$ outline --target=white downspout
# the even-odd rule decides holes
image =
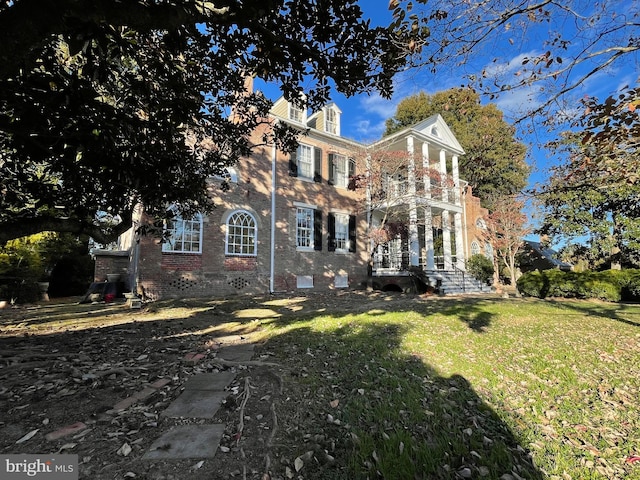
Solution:
[[[270,293],[275,293],[275,245],[276,223],[276,164],[277,148],[275,142],[272,146],[272,162],[271,169],[272,167],[271,190],[271,228],[270,251]]]

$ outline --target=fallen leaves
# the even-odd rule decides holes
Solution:
[[[124,443],[116,452],[118,455],[126,457],[127,456],[132,452],[132,448],[128,443]]]
[[[29,440],[35,436],[38,433],[39,429],[34,429],[36,430],[33,430],[28,433],[15,442],[16,444],[20,444],[25,442]]]

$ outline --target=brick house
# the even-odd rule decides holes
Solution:
[[[306,289],[321,290],[364,287],[372,283],[378,288],[409,290],[416,286],[416,281],[435,285],[448,272],[463,272],[466,259],[477,244],[476,223],[483,213],[478,201],[458,176],[458,156],[465,153],[442,118],[437,115],[371,145],[366,145],[340,136],[341,111],[333,102],[312,115],[281,98],[273,105],[271,113],[274,120],[291,124],[306,132],[296,152],[282,152],[271,146],[257,146],[252,155],[229,169],[227,179],[211,178],[209,190],[217,208],[207,216],[198,215],[191,219],[176,218],[166,226],[169,242],[150,236],[136,237],[135,227],[148,220],[140,209],[133,229],[120,238],[115,249],[93,251],[96,259],[95,282],[104,281],[107,273],[120,273],[127,287],[148,299],[169,297],[222,296],[239,293],[258,294]],[[364,175],[362,162],[355,159],[376,148],[405,151],[409,160],[405,175],[389,177],[386,192],[372,191],[372,187],[354,188],[352,179]],[[408,225],[405,234],[372,248],[369,232],[381,222],[380,204],[373,205],[370,198],[386,195],[386,209]],[[414,173],[418,163],[434,169],[441,175],[436,180],[419,178]],[[224,179],[231,186],[226,192],[219,187]]]

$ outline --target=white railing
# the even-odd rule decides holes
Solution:
[[[451,186],[431,185],[430,190],[425,190],[423,181],[415,182],[415,193],[416,197],[431,198],[444,201],[449,203],[456,204],[459,202],[459,187]],[[390,180],[385,183],[384,191],[380,193],[379,197],[391,201],[408,197],[411,191],[407,180]]]

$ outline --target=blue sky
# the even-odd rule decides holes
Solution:
[[[547,29],[556,28],[571,29],[571,25],[558,25],[556,18],[549,24],[517,33],[518,40],[517,48],[505,44],[506,39],[498,39],[491,48],[491,57],[478,52],[471,61],[458,68],[444,69],[435,75],[424,69],[412,69],[396,76],[392,99],[386,99],[379,95],[358,95],[348,99],[334,91],[333,99],[343,112],[341,124],[342,134],[359,141],[367,142],[380,138],[384,130],[384,121],[393,116],[399,101],[422,90],[429,94],[466,84],[465,74],[480,72],[483,68],[500,69],[509,74],[520,68],[523,57],[538,54],[543,40],[548,37]],[[637,69],[632,68],[626,73],[613,69],[602,72],[583,84],[574,94],[577,98],[587,94],[604,98],[623,85],[637,83]],[[534,168],[529,183],[543,182],[546,177],[546,169],[555,162],[548,152],[538,147],[551,138],[543,128],[537,127],[533,133],[520,130],[518,138],[530,147],[528,162]],[[535,105],[541,98],[537,88],[517,90],[492,101],[505,113],[506,119],[514,118],[523,106]],[[388,9],[388,0],[360,0],[360,5],[366,17],[371,19],[374,25],[387,25],[391,20],[391,13]],[[280,95],[276,87],[256,82],[256,88],[262,89],[268,97],[274,100]],[[612,0],[611,4],[616,8],[634,9],[629,3]]]

